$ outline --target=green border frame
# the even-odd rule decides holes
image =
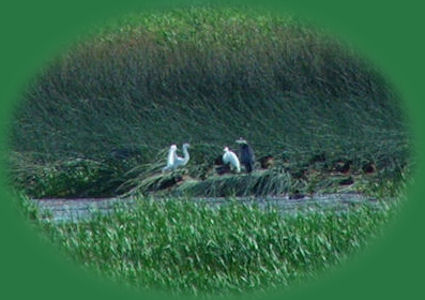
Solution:
[[[423,181],[425,175],[421,155],[424,151],[424,135],[421,130],[425,120],[422,116],[425,95],[423,85],[424,55],[423,31],[425,21],[419,1],[408,0],[395,2],[363,0],[350,1],[316,0],[281,1],[277,2],[262,0],[248,2],[259,9],[271,9],[277,13],[288,11],[327,28],[336,35],[353,44],[368,58],[379,66],[401,93],[415,140],[415,153],[416,167],[414,177],[415,182],[408,190],[408,198],[398,219],[386,229],[386,235],[343,266],[326,275],[320,280],[286,292],[284,296],[290,299],[410,299],[424,294],[425,247],[424,220],[421,213],[425,211],[424,201],[421,196],[425,195]],[[26,81],[51,57],[62,50],[76,36],[98,23],[127,12],[156,9],[165,10],[172,6],[209,3],[214,4],[238,4],[249,5],[247,1],[156,0],[149,1],[123,0],[119,1],[83,0],[66,1],[38,0],[0,4],[0,77],[1,121],[0,143],[2,151],[6,148],[7,123]],[[153,298],[153,294],[144,294],[119,287],[83,272],[37,236],[20,216],[12,197],[5,185],[4,165],[2,162],[0,176],[1,187],[0,196],[0,297],[4,299],[119,299]],[[283,296],[274,293],[271,298]]]

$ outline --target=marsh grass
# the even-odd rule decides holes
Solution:
[[[229,197],[224,205],[214,208],[203,203],[180,198],[154,199],[138,197],[134,205],[117,204],[113,213],[107,216],[99,214],[93,219],[76,223],[53,223],[47,219],[33,218],[33,223],[44,232],[43,236],[64,251],[72,260],[81,264],[87,269],[109,277],[119,283],[142,289],[154,289],[179,294],[210,296],[217,294],[241,293],[267,291],[274,288],[280,288],[314,278],[360,250],[366,242],[381,234],[384,225],[390,220],[396,211],[396,203],[381,201],[378,206],[358,205],[344,211],[300,210],[297,214],[281,215],[272,207],[261,209],[254,205],[245,205]]]
[[[354,51],[320,31],[289,17],[260,16],[248,11],[242,12],[232,9],[193,8],[161,14],[128,16],[76,43],[67,52],[53,60],[27,87],[11,128],[11,179],[14,185],[34,197],[63,196],[112,196],[138,190],[144,193],[162,185],[162,175],[156,172],[165,161],[167,148],[173,143],[191,142],[191,160],[185,171],[190,181],[185,184],[197,193],[203,186],[208,190],[220,186],[239,195],[244,187],[258,193],[276,193],[297,189],[289,184],[300,184],[290,176],[315,166],[309,163],[314,156],[324,154],[326,169],[338,160],[352,160],[358,171],[366,162],[375,164],[382,178],[391,180],[408,169],[409,138],[398,96],[372,64],[358,56]],[[278,163],[277,168],[252,177],[266,181],[256,182],[262,187],[259,191],[251,189],[254,181],[245,176],[214,178],[214,160],[221,154],[224,145],[235,148],[234,139],[244,136],[255,149],[257,157],[272,155]],[[285,162],[291,163],[286,171],[280,171]],[[210,185],[214,180],[216,187]]]

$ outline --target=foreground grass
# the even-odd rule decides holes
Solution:
[[[262,210],[254,206],[246,206],[231,200],[227,204],[215,209],[202,204],[176,199],[155,201],[139,197],[136,207],[130,208],[117,206],[112,216],[99,216],[88,222],[55,224],[41,220],[31,208],[26,210],[46,238],[66,252],[72,260],[81,263],[87,268],[121,283],[143,289],[157,289],[178,294],[207,295],[265,291],[270,289],[283,287],[316,277],[323,271],[341,262],[358,251],[370,238],[380,234],[383,224],[387,223],[396,210],[394,203],[381,203],[378,208],[362,205],[337,213],[333,211],[311,211],[281,216],[275,209]]]

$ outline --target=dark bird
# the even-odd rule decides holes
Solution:
[[[222,175],[228,173],[232,172],[231,171],[230,166],[228,165],[219,165],[215,167],[215,170],[218,175]]]
[[[261,167],[261,168],[266,169],[271,168],[274,164],[274,160],[273,156],[269,155],[267,155],[265,156],[260,158],[259,160]]]
[[[370,174],[375,172],[376,170],[376,165],[374,163],[370,162],[367,163],[362,166],[362,168],[363,172],[367,174]]]
[[[240,144],[240,161],[245,167],[245,169],[247,173],[251,173],[254,168],[255,158],[254,152],[252,148],[247,142],[247,141],[242,138],[240,138],[235,142],[239,144]]]
[[[353,162],[352,160],[344,161],[346,160],[339,160],[335,162],[334,169],[335,171],[346,174],[350,171],[351,166]]]
[[[217,165],[221,165],[225,164],[223,162],[223,157],[224,156],[220,155],[216,157],[214,161],[214,164]]]

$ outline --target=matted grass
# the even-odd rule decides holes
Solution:
[[[337,160],[352,160],[360,169],[362,164],[372,163],[390,179],[407,170],[409,151],[409,140],[398,96],[372,64],[358,56],[354,51],[320,31],[289,17],[278,17],[228,9],[193,8],[161,14],[128,16],[78,42],[67,52],[53,60],[29,85],[23,97],[24,102],[17,109],[11,132],[11,147],[16,158],[11,163],[11,178],[15,185],[35,197],[62,195],[70,197],[114,195],[127,192],[134,186],[125,182],[149,180],[153,166],[165,165],[166,152],[170,144],[188,142],[192,144],[187,172],[194,180],[203,180],[211,175],[214,161],[225,145],[236,149],[235,139],[243,135],[253,146],[257,156],[272,155],[281,168],[286,160],[301,171],[315,155],[324,155],[328,166]],[[64,180],[63,171],[69,163],[79,168],[80,174]],[[68,181],[69,188],[62,188],[61,181]],[[275,184],[277,193],[281,186]]]

